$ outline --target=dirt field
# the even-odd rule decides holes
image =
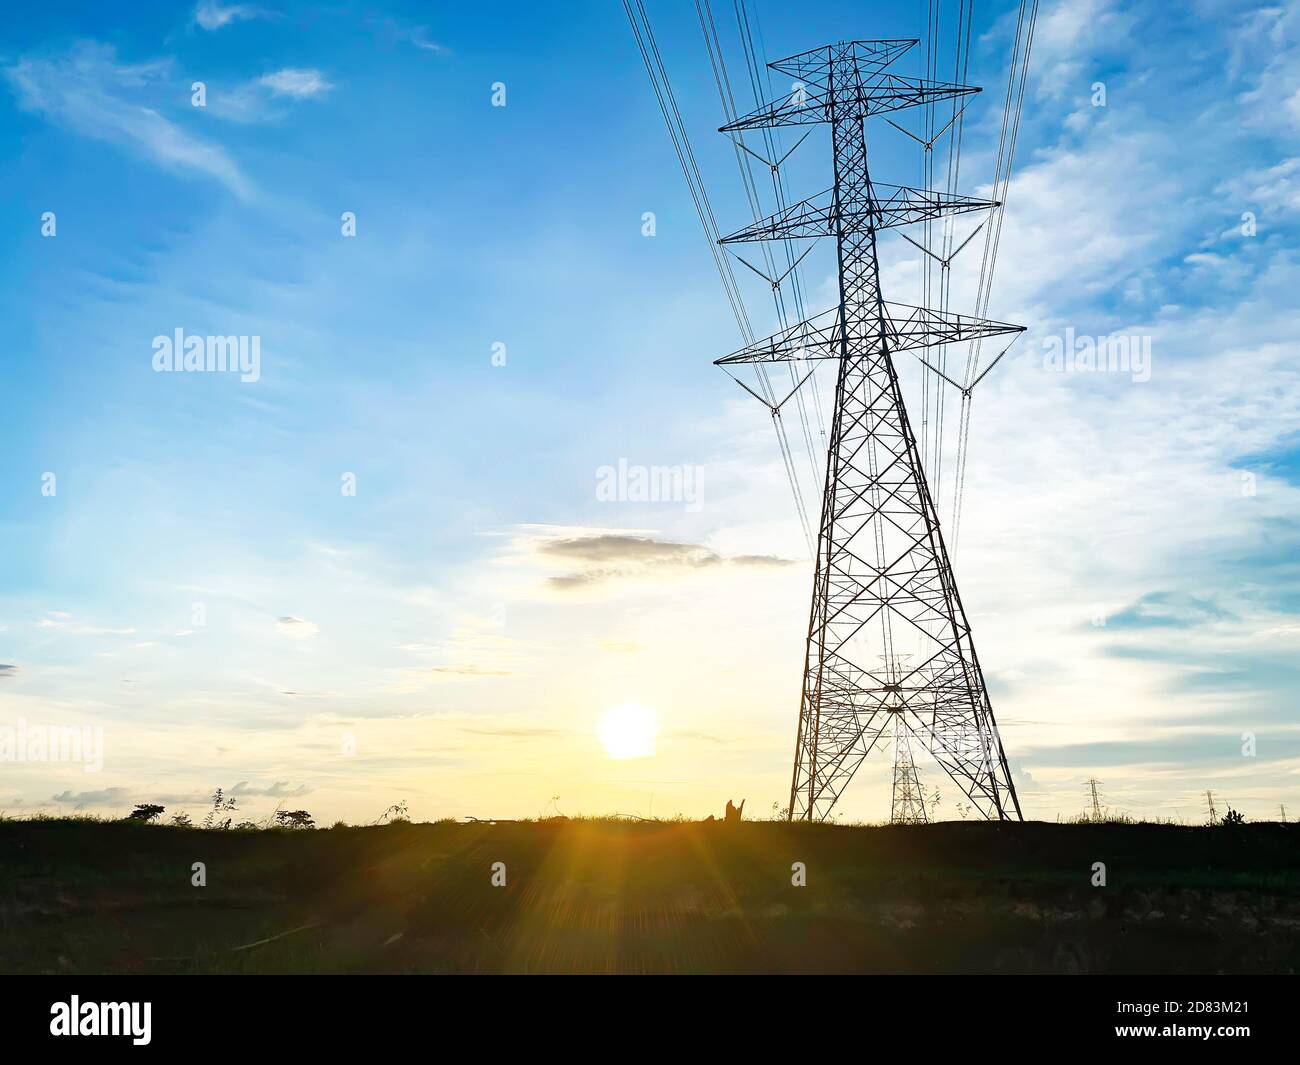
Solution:
[[[126,823],[65,820],[0,822],[0,972],[826,972],[1133,973],[1293,972],[1300,968],[1300,825],[1265,824],[1214,828],[1116,824],[1083,825],[958,823],[896,828],[743,823],[650,823],[559,819],[504,824],[410,824],[308,831],[208,831]],[[195,862],[205,863],[206,887],[192,886]],[[1092,886],[1098,862],[1105,864],[1106,886]]]

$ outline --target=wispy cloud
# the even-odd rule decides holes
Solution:
[[[428,29],[423,26],[416,26],[402,32],[400,36],[418,49],[435,53],[446,53],[449,49],[430,38]]]
[[[315,636],[319,630],[318,626],[314,623],[301,618],[290,616],[282,616],[277,619],[277,626],[282,634],[295,639],[306,639]]]
[[[450,54],[450,49],[432,38],[428,26],[407,24],[391,18],[367,20],[373,25],[377,26],[379,33],[388,40],[409,44],[420,50],[431,54],[444,55]]]
[[[301,796],[309,793],[312,789],[306,785],[300,785],[293,787],[286,781],[277,781],[269,786],[255,786],[246,781],[240,781],[223,793],[227,797],[271,797],[280,798]]]
[[[1087,88],[1086,72],[1097,53],[1121,47],[1131,33],[1134,21],[1115,0],[1070,0],[1070,2],[1045,7],[1037,20],[1033,43],[1033,68],[1040,92],[1052,97],[1059,97],[1069,92]],[[1011,12],[1001,18],[989,37],[1011,37],[1016,23],[1015,12]]]
[[[427,671],[436,674],[445,674],[454,676],[477,677],[498,677],[511,675],[509,671],[489,668],[472,665],[456,666],[435,667]]]
[[[1300,89],[1296,86],[1300,73],[1300,4],[1290,2],[1263,6],[1244,17],[1237,29],[1237,39],[1234,45],[1234,63],[1246,70],[1259,69],[1253,86],[1238,97],[1244,118],[1250,125],[1275,130],[1280,123],[1293,129],[1300,128]]]
[[[218,118],[245,123],[275,121],[284,117],[288,112],[278,101],[296,102],[321,97],[335,88],[320,70],[307,68],[284,68],[242,83],[226,91],[217,86],[210,86],[207,104],[208,112]]]
[[[1155,592],[1144,596],[1131,605],[1106,619],[1106,625],[1111,628],[1143,629],[1148,628],[1189,628],[1215,621],[1228,619],[1230,615],[1210,600],[1184,593]]]
[[[400,669],[395,680],[384,686],[384,691],[391,694],[408,694],[424,690],[434,684],[463,681],[497,680],[514,676],[514,671],[470,663],[454,665]]]
[[[644,645],[636,641],[605,638],[600,638],[595,641],[601,651],[612,654],[635,654],[645,650]]]
[[[237,4],[223,5],[212,0],[203,0],[196,7],[194,13],[194,21],[201,29],[211,32],[236,22],[268,17],[270,13],[254,5]]]
[[[152,98],[161,95],[170,66],[169,59],[134,65],[119,63],[113,46],[83,41],[67,54],[54,57],[25,57],[4,71],[21,107],[79,135],[117,144],[138,153],[159,166],[175,171],[201,174],[218,180],[243,199],[252,195],[252,185],[221,146],[189,133],[151,106]]]
[[[60,634],[83,636],[102,636],[106,635],[121,636],[136,635],[136,628],[110,628],[75,622],[70,613],[54,611],[36,622],[37,628],[58,630]]]
[[[472,734],[508,738],[540,738],[564,736],[570,734],[568,730],[554,728],[517,726],[479,727],[464,726],[461,731]]]
[[[1272,166],[1249,170],[1230,179],[1222,185],[1223,191],[1253,206],[1279,212],[1300,212],[1300,156],[1288,158]],[[1240,233],[1239,227],[1233,226],[1233,234]]]
[[[772,567],[789,565],[791,560],[765,555],[724,555],[700,545],[658,539],[651,536],[606,532],[596,532],[583,535],[540,539],[532,547],[541,557],[561,560],[576,566],[571,572],[549,578],[549,587],[566,590],[595,585],[618,579],[716,568],[722,566],[745,567]]]
[[[308,98],[328,92],[333,87],[318,69],[285,68],[265,75],[259,79],[259,83],[267,88],[276,96],[288,96],[298,99]]]
[[[131,801],[131,791],[124,787],[111,787],[103,789],[79,792],[66,790],[53,796],[54,802],[62,804],[69,804],[79,809],[88,806],[98,806],[122,804]]]

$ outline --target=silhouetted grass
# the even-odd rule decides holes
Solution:
[[[1207,828],[1147,824],[945,823],[925,826],[861,827],[755,822],[739,824],[554,818],[535,821],[218,831],[77,818],[0,822],[0,971],[145,972],[791,972],[1153,972],[1294,971],[1300,964],[1300,825],[1265,824]],[[192,862],[206,864],[207,887],[191,887]],[[807,887],[791,886],[793,862],[805,863]],[[1091,886],[1096,862],[1106,863],[1106,887]],[[495,862],[504,862],[506,885],[491,886]]]

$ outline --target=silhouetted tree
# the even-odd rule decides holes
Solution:
[[[276,813],[276,823],[281,827],[297,829],[301,828],[308,829],[315,827],[314,821],[308,811],[302,810],[281,810]]]
[[[148,823],[152,822],[164,812],[165,806],[154,804],[138,804],[128,816],[127,819]]]

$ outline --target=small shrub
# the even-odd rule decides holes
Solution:
[[[162,815],[165,810],[165,806],[154,804],[138,804],[128,816],[127,820],[137,821],[149,824]]]
[[[219,815],[236,809],[236,800],[232,798],[226,799],[221,788],[217,788],[213,795],[213,807],[206,815],[203,824],[204,829],[228,830],[231,826],[233,820],[229,817],[223,818]]]

